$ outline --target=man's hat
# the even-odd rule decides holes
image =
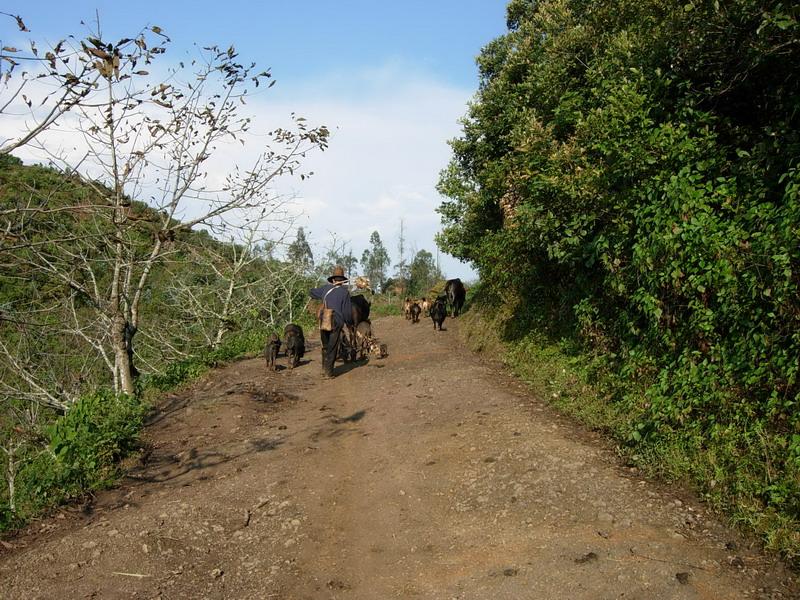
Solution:
[[[348,281],[344,274],[344,268],[341,266],[336,266],[334,269],[332,275],[326,280],[330,283],[334,283],[336,281]]]

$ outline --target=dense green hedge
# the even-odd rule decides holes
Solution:
[[[518,341],[556,319],[563,335],[576,335],[592,358],[594,377],[609,387],[608,401],[629,418],[621,437],[640,457],[684,463],[683,473],[707,490],[725,488],[726,494],[714,494],[727,509],[747,506],[753,522],[800,520],[800,172],[800,83],[795,66],[800,60],[800,8],[785,3],[747,0],[725,2],[513,0],[508,7],[509,32],[488,45],[478,59],[482,82],[459,139],[453,141],[454,160],[441,176],[440,190],[450,198],[440,208],[445,226],[439,241],[443,249],[475,264],[490,294],[518,303],[517,315],[529,328],[506,330],[506,341]],[[800,533],[770,541],[790,553],[800,553]]]

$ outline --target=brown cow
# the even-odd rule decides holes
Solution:
[[[424,296],[421,300],[421,304],[420,305],[422,310],[422,314],[425,316],[429,316],[429,312],[431,305],[431,304]]]
[[[406,297],[403,304],[403,312],[406,319],[406,320],[410,320],[411,318],[411,311],[412,301],[410,298]]]

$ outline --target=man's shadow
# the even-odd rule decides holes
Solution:
[[[354,360],[345,362],[339,365],[334,367],[334,375],[342,375],[351,371],[357,368],[365,366],[368,364],[370,359],[368,358]]]

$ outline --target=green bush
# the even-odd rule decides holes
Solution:
[[[76,487],[91,489],[104,486],[113,480],[118,460],[136,448],[139,433],[145,412],[144,406],[134,396],[116,395],[109,391],[102,391],[82,398],[64,415],[48,428],[49,446],[66,480]]]
[[[5,496],[0,503],[0,529],[20,525],[46,508],[82,494],[89,490],[101,489],[113,483],[118,472],[119,460],[138,448],[138,435],[141,428],[146,408],[137,398],[126,396],[116,396],[108,390],[81,397],[64,415],[57,418],[45,431],[47,442],[46,448],[33,444],[22,448],[18,454],[22,459],[16,479],[15,512],[11,513],[9,500]]]

